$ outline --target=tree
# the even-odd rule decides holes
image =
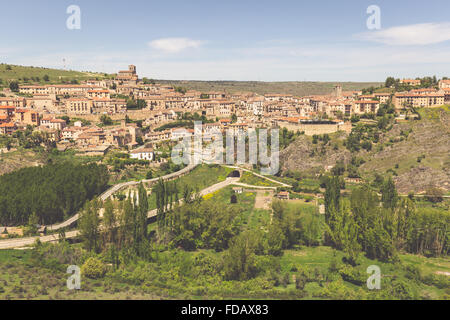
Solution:
[[[362,148],[368,151],[370,151],[372,148],[372,142],[370,141],[364,141],[361,145]]]
[[[112,125],[113,123],[112,119],[108,116],[107,115],[103,115],[100,117],[100,121],[101,121],[103,125]]]
[[[285,202],[278,200],[274,200],[272,203],[272,223],[280,228],[282,233],[283,237],[281,237],[282,241],[282,249],[290,248],[299,243],[299,242],[302,237],[302,233],[304,230],[302,227],[302,217],[300,212],[295,212],[288,209]],[[276,233],[278,229],[274,228],[271,232]]]
[[[64,120],[65,120],[67,125],[71,124],[70,123],[70,118],[67,116],[62,116],[58,118]]]
[[[351,122],[354,123],[358,122],[360,119],[361,118],[357,115],[355,114],[351,116]]]
[[[105,237],[104,242],[107,243],[115,243],[116,241],[116,234],[115,230],[117,226],[116,218],[114,210],[114,205],[110,198],[108,198],[105,202],[104,204],[103,223],[105,230]]]
[[[443,200],[443,191],[440,189],[435,187],[431,187],[426,190],[426,199],[431,202],[435,203],[442,202]]]
[[[337,161],[335,166],[333,167],[331,171],[334,176],[340,176],[344,174],[345,170],[345,165],[343,161],[342,160],[338,160],[340,161]]]
[[[50,80],[50,78],[47,74],[43,76],[43,80],[46,82],[49,82]]]
[[[278,256],[282,255],[283,244],[285,241],[285,236],[281,227],[280,226],[278,221],[274,221],[269,227],[268,229],[267,238],[267,244],[268,254],[276,256]]]
[[[96,252],[99,248],[99,218],[98,216],[99,204],[98,200],[92,200],[94,201],[87,202],[84,208],[80,214],[79,221],[79,227],[80,235],[82,239],[84,246],[88,251],[92,251]]]
[[[25,233],[29,235],[34,235],[37,233],[38,229],[39,219],[35,212],[33,212],[33,213],[29,218],[28,224],[26,228]]]
[[[229,245],[229,241],[238,233],[238,208],[230,205],[221,205],[211,200],[202,201],[200,198],[182,206],[175,206],[172,210],[167,212],[168,214],[166,224],[168,227],[166,240],[168,240],[173,247],[181,247],[186,250],[194,250],[198,248],[214,249],[217,251],[225,250]],[[171,192],[176,195],[176,191]]]
[[[121,246],[128,247],[132,247],[133,242],[134,243],[137,236],[137,228],[136,230],[137,222],[137,211],[135,207],[130,194],[129,193],[128,199],[122,202],[120,220],[120,242]]]
[[[324,197],[325,207],[325,219],[327,223],[334,219],[333,215],[340,207],[340,182],[338,176],[328,177],[325,183],[326,185],[326,189]]]
[[[146,101],[141,99],[137,99],[136,101],[132,99],[128,99],[127,104],[127,109],[132,110],[134,110],[139,109],[137,110],[143,109],[147,107],[147,105]]]
[[[388,77],[385,82],[385,86],[386,88],[390,88],[395,86],[396,82],[395,78],[391,77]]]
[[[232,239],[230,246],[224,257],[224,266],[225,278],[229,280],[238,280],[242,281],[250,279],[256,276],[257,271],[256,262],[256,251],[259,244],[260,236],[257,232],[246,231]]]
[[[382,195],[382,199],[381,199],[384,208],[394,209],[396,207],[398,199],[398,194],[396,190],[395,185],[393,181],[391,176],[389,176],[389,177],[383,184],[381,191]]]
[[[141,241],[147,238],[147,217],[149,209],[147,192],[145,188],[142,183],[140,183],[138,189],[139,204],[138,211],[138,217],[137,221],[138,225],[138,241]]]
[[[17,81],[11,81],[9,85],[10,90],[14,92],[18,92],[19,90],[19,85]]]

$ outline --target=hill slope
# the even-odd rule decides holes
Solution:
[[[175,86],[180,86],[190,90],[195,90],[203,92],[214,91],[223,91],[231,93],[242,92],[255,92],[259,94],[271,93],[290,94],[299,96],[312,95],[328,94],[333,91],[333,87],[339,82],[270,82],[248,81],[198,81],[160,80],[156,80],[157,83],[171,84]],[[341,83],[344,91],[359,90],[373,86],[378,86],[382,83],[372,82],[345,82]]]
[[[51,83],[65,81],[78,80],[78,81],[96,78],[101,78],[108,77],[107,74],[91,72],[86,72],[72,71],[56,69],[28,66],[11,65],[2,63],[0,66],[0,76],[1,84],[6,85],[10,81],[15,80],[25,84],[24,78],[28,78],[30,83]],[[46,75],[50,77],[49,81],[45,82],[43,77]],[[39,81],[35,81],[38,76]],[[34,77],[34,80],[30,79]]]
[[[347,165],[353,156],[364,160],[363,164],[358,168],[362,178],[373,178],[375,173],[384,174],[389,171],[394,173],[394,180],[400,192],[405,193],[412,191],[416,193],[423,192],[430,186],[437,187],[450,192],[450,107],[442,107],[443,108],[425,109],[421,110],[422,119],[393,125],[392,129],[385,133],[381,134],[379,142],[373,146],[372,150],[368,152],[364,150],[352,153],[343,146],[346,135],[342,133],[331,134],[332,140],[325,147],[322,143],[313,144],[311,137],[301,136],[285,149],[280,152],[280,158],[282,170],[305,171],[317,171],[333,165],[339,160],[343,160]],[[405,131],[409,133],[405,137]]]

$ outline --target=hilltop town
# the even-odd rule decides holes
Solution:
[[[327,134],[339,131],[350,133],[352,126],[350,121],[352,117],[376,114],[381,105],[392,104],[400,117],[404,116],[406,108],[431,108],[450,103],[450,80],[440,80],[437,87],[423,88],[420,80],[404,79],[399,81],[408,91],[394,93],[388,87],[384,92],[364,93],[360,91],[344,91],[338,83],[329,95],[295,96],[289,94],[275,93],[262,95],[250,92],[235,93],[219,92],[202,92],[169,85],[158,84],[145,78],[141,80],[138,76],[136,66],[130,65],[127,70],[121,71],[112,79],[87,80],[80,84],[52,84],[44,85],[22,84],[12,88],[5,88],[0,98],[0,133],[8,135],[31,126],[37,131],[44,132],[63,149],[73,147],[87,154],[104,154],[110,148],[120,148],[125,147],[132,150],[145,144],[179,137],[179,133],[174,133],[182,126],[180,120],[196,114],[198,119],[204,119],[203,130],[204,134],[231,129],[236,132],[244,132],[251,128],[269,128],[274,127],[285,128],[290,131],[299,131],[307,135]],[[192,133],[192,128],[185,128],[188,135]]]

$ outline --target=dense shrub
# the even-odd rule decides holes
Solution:
[[[101,278],[105,275],[106,269],[105,264],[104,266],[103,262],[98,259],[92,257],[87,259],[81,268],[81,275],[92,279],[96,279]]]

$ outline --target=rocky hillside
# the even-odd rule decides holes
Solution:
[[[14,171],[25,167],[36,166],[44,164],[44,160],[42,156],[30,150],[20,150],[12,149],[8,153],[7,149],[0,146],[0,175]]]
[[[284,150],[280,151],[280,159],[282,172],[289,170],[296,171],[317,172],[330,166],[334,166],[337,161],[341,160],[348,164],[351,158],[351,153],[343,146],[343,142],[347,136],[345,133],[338,133],[331,135],[332,141],[324,145],[320,141],[316,144],[314,144],[311,137],[303,135],[300,136]]]
[[[384,174],[393,174],[398,190],[403,193],[413,192],[418,193],[423,192],[430,186],[441,188],[446,192],[450,192],[450,107],[424,109],[420,112],[423,119],[396,124],[388,132],[380,134],[379,143],[373,144],[372,151],[361,150],[352,154],[343,144],[346,137],[344,133],[331,135],[331,141],[324,145],[320,140],[314,145],[311,137],[301,136],[285,149],[280,152],[282,170],[307,171],[318,171],[334,165],[339,160],[343,160],[347,165],[353,156],[357,158],[363,159],[364,163],[357,169],[363,178],[372,179],[375,173]]]

